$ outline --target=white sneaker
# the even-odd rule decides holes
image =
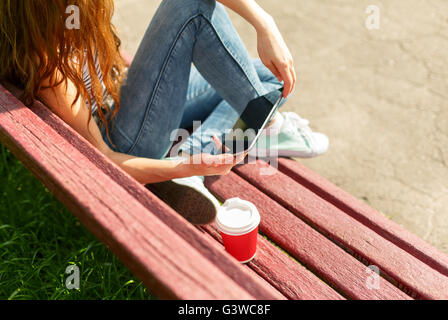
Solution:
[[[199,225],[203,225],[211,223],[215,220],[219,207],[221,206],[219,202],[209,191],[205,186],[203,177],[193,176],[194,177],[181,178],[163,182],[148,185],[147,187],[155,194],[183,216],[186,219],[193,224]]]
[[[180,185],[182,185],[190,187],[201,193],[204,196],[210,200],[216,208],[218,210],[221,205],[220,203],[212,193],[205,187],[204,180],[205,180],[203,176],[193,176],[191,177],[190,177],[174,179],[172,181]]]
[[[329,140],[327,136],[321,133],[313,132],[309,126],[309,121],[302,118],[294,112],[285,112],[277,114],[276,120],[259,139],[257,143],[257,154],[262,154],[268,156],[309,158],[315,157],[324,153],[328,150],[329,144]]]

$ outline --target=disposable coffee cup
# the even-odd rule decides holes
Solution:
[[[246,263],[250,261],[255,257],[257,249],[257,244],[258,228],[260,221],[260,215],[255,205],[248,201],[237,198],[233,198],[227,200],[219,209],[215,222],[221,234],[225,249],[229,253],[241,263]]]

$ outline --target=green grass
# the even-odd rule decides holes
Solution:
[[[103,244],[98,241],[4,146],[0,144],[0,299],[147,299],[151,298],[143,284],[128,271]],[[65,271],[69,264],[76,264],[80,271],[80,290],[67,290],[65,283],[68,276]]]

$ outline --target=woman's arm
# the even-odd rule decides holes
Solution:
[[[291,93],[294,88],[296,79],[292,56],[281,35],[272,17],[268,14],[253,0],[217,0],[237,13],[250,23],[254,27],[257,32],[258,44],[258,53],[262,61],[280,81],[284,81],[284,90],[283,94],[285,98]]]
[[[110,149],[103,139],[100,131],[95,121],[92,119],[87,127],[89,111],[81,97],[72,108],[71,106],[76,96],[76,89],[73,83],[67,79],[67,86],[63,83],[56,87],[42,90],[39,94],[39,98],[43,102],[64,121],[85,138],[104,154],[142,184],[154,183],[178,178],[199,175],[218,175],[227,174],[234,165],[229,156],[224,154],[219,156],[201,155],[204,161],[189,162],[186,160],[193,160],[187,158],[184,160],[161,160],[138,157],[122,153],[116,152]],[[48,82],[44,82],[44,86],[48,86]]]

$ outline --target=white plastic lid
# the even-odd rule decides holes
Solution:
[[[218,212],[215,223],[220,231],[229,235],[242,235],[250,232],[258,226],[260,222],[260,215],[255,205],[248,201],[243,200],[239,198],[233,198],[227,200],[221,207]]]

